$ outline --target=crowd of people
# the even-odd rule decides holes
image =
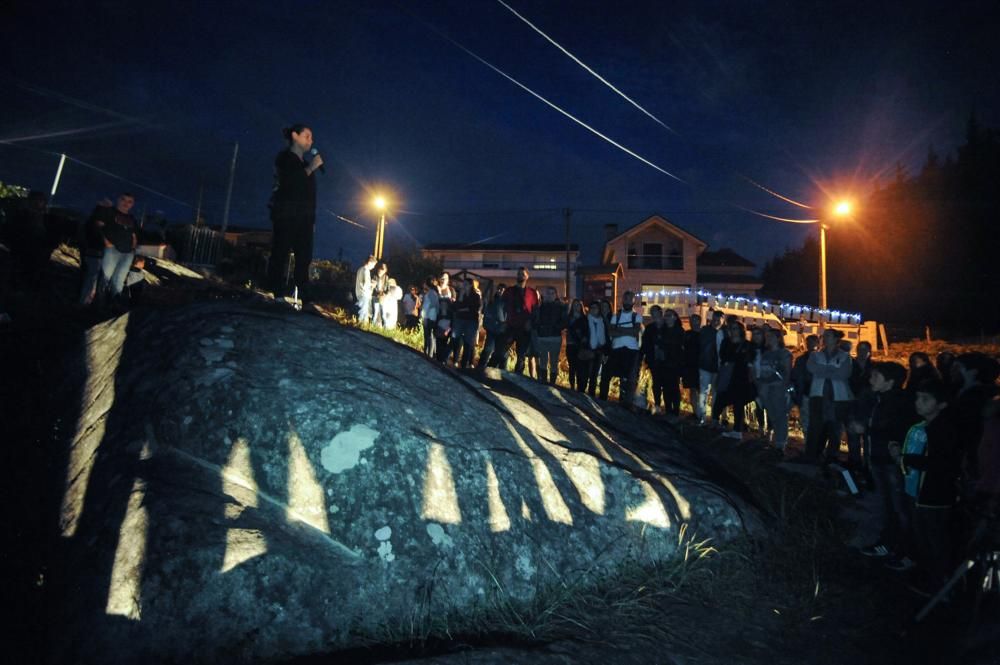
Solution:
[[[854,347],[833,327],[806,338],[804,352],[793,358],[781,330],[766,325],[748,328],[736,318],[713,309],[704,325],[698,313],[688,316],[686,327],[675,310],[652,305],[645,316],[637,312],[634,294],[625,292],[617,308],[608,300],[563,302],[552,287],[532,288],[527,269],[520,268],[514,286],[500,284],[484,297],[477,278],[452,279],[449,273],[428,277],[421,290],[412,285],[402,298],[403,326],[423,329],[423,351],[436,361],[464,369],[509,368],[551,385],[560,377],[560,359],[565,359],[565,386],[607,401],[616,382],[619,401],[630,410],[648,409],[673,421],[680,418],[684,390],[696,422],[737,440],[747,438],[749,428],[789,461],[820,465],[838,464],[877,498],[879,541],[861,549],[864,555],[884,559],[888,568],[902,572],[920,565],[916,587],[926,593],[941,584],[983,520],[970,515],[996,515],[1000,484],[1000,399],[997,386],[1000,364],[981,353],[940,354],[935,365],[925,353],[912,353],[907,367],[895,362],[873,362],[871,345],[863,340]],[[385,308],[396,308],[401,292],[395,284],[388,302],[383,301],[385,266],[371,258],[358,272],[359,319],[386,326]],[[790,416],[797,416],[805,442],[798,456],[788,447]],[[638,385],[640,375],[648,378],[649,397]]]

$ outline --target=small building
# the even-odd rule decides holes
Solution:
[[[529,284],[538,289],[550,286],[555,287],[560,297],[576,298],[577,289],[576,280],[579,251],[578,244],[569,245],[569,262],[567,266],[567,246],[563,244],[439,244],[425,245],[421,250],[423,257],[441,260],[445,271],[452,273],[464,272],[476,275],[488,280],[493,284],[504,283],[512,286],[516,281],[517,270],[524,266],[530,273]],[[567,294],[567,274],[569,285]]]

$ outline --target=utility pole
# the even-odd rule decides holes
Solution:
[[[203,180],[199,184],[199,188],[196,211],[194,222],[195,227],[201,227],[201,213],[203,193]]]
[[[826,224],[821,219],[820,224],[820,281],[819,308],[823,310],[827,309],[827,277],[826,254]]]
[[[49,200],[49,204],[51,206],[58,188],[66,159],[66,155],[64,153],[60,155],[60,159],[57,170],[51,190]]]
[[[232,159],[228,184],[226,201],[225,205],[221,231],[223,238],[227,228],[228,224],[232,192],[238,153],[239,145],[237,141],[234,146],[234,151]]]
[[[565,224],[565,293],[568,302],[571,294],[570,287],[571,283],[570,260],[571,251],[570,242],[570,231],[571,209],[567,207],[563,209]]]

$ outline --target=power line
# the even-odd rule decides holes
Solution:
[[[681,137],[681,135],[620,90],[609,81],[603,77],[526,18],[517,12],[503,0],[496,0],[513,14],[577,64],[633,106],[655,122],[676,136]],[[752,179],[734,170],[736,174],[751,184],[765,192],[794,205],[811,210],[811,206],[795,201],[776,192],[758,183]]]
[[[496,0],[518,18],[592,75],[607,86],[637,109],[667,130],[675,134],[675,131],[654,115],[628,96],[566,49],[544,32],[502,0]]]
[[[679,177],[657,165],[607,136],[521,83],[452,38],[443,33],[435,27],[425,22],[425,24],[437,34],[481,63],[485,65],[517,86],[560,113],[612,145],[654,169],[683,184],[689,184]]]

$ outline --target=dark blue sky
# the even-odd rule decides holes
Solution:
[[[628,226],[659,212],[718,249],[727,245],[759,262],[800,240],[814,228],[766,220],[740,211],[737,205],[791,218],[815,214],[782,202],[747,183],[741,173],[793,199],[815,205],[827,203],[825,191],[868,194],[875,178],[891,179],[897,159],[915,171],[932,145],[944,153],[961,143],[966,117],[974,108],[985,125],[1000,127],[1000,96],[993,67],[998,54],[990,2],[535,2],[508,0],[510,5],[677,132],[668,132],[593,78],[493,0],[434,2],[53,3],[16,1],[2,39],[11,54],[2,81],[4,96],[0,141],[78,130],[83,132],[0,145],[0,180],[48,189],[60,151],[193,206],[203,181],[206,217],[220,222],[233,143],[241,143],[230,224],[265,226],[273,157],[281,147],[280,128],[296,120],[310,124],[329,167],[319,186],[319,207],[362,222],[365,230],[319,212],[317,256],[358,260],[372,246],[372,212],[364,205],[374,187],[391,187],[397,201],[386,248],[408,236],[422,242],[471,242],[500,234],[493,242],[563,241],[562,207],[573,208],[574,238],[595,262],[605,222]],[[435,33],[435,29],[461,43],[515,79],[689,184],[679,183],[601,140],[518,88]],[[131,186],[70,161],[57,200],[82,207]],[[192,218],[192,209],[138,189],[138,207],[162,211],[171,219]]]

